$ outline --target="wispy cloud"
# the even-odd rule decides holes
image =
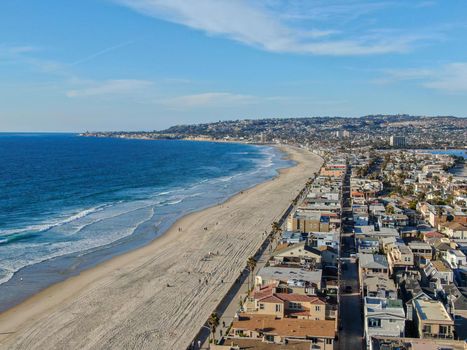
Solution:
[[[71,98],[79,97],[100,96],[104,95],[109,96],[119,95],[126,94],[133,94],[138,93],[147,88],[153,85],[154,82],[143,80],[119,79],[121,80],[109,80],[101,82],[94,82],[83,87],[70,90],[66,92],[66,95]]]
[[[387,84],[399,81],[408,81],[410,80],[418,82],[419,85],[426,88],[433,89],[449,93],[467,93],[467,62],[457,62],[455,63],[446,64],[435,69],[433,68],[421,68],[395,69],[385,70],[385,76],[375,81],[377,83]]]
[[[33,52],[38,51],[38,48],[33,46],[21,45],[13,45],[1,44],[0,42],[0,62],[3,61],[14,62],[23,57],[23,55]]]
[[[455,93],[467,93],[467,63],[463,62],[464,63],[452,63],[447,65],[443,67],[441,71],[434,74],[433,78],[423,84],[424,87],[450,92]]]
[[[418,35],[398,33],[394,35],[369,35],[353,33],[349,30],[343,31],[332,28],[312,28],[294,25],[289,22],[301,14],[310,18],[339,13],[344,14],[360,15],[388,6],[388,2],[378,2],[372,5],[354,1],[324,6],[314,6],[315,2],[299,2],[302,8],[306,6],[307,10],[298,12],[278,1],[263,2],[242,0],[201,0],[195,1],[173,0],[113,0],[116,2],[148,16],[183,25],[204,32],[209,35],[226,37],[241,43],[268,51],[275,52],[295,53],[321,55],[365,55],[404,52],[410,50],[413,44],[426,38]]]
[[[109,47],[105,48],[78,60],[77,60],[69,65],[73,66],[81,64],[92,60],[98,57],[106,54],[116,50],[127,46],[135,42],[133,41],[128,41]]]

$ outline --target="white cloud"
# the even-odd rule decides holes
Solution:
[[[257,99],[255,96],[229,93],[227,92],[209,92],[205,93],[186,95],[168,98],[164,100],[159,101],[159,103],[171,109],[177,109],[181,110],[202,107],[227,107],[242,104],[247,104],[254,103]]]
[[[338,31],[332,28],[321,29],[301,27],[288,22],[297,15],[293,10],[277,1],[269,2],[267,7],[264,2],[241,0],[199,0],[195,1],[177,0],[113,0],[119,3],[148,16],[154,17],[202,31],[209,35],[226,37],[239,42],[271,52],[283,52],[322,55],[362,55],[404,52],[410,49],[412,44],[422,38],[414,35],[390,34],[382,34],[378,36],[359,35]],[[308,2],[307,9],[311,6],[310,13],[305,15],[313,17],[317,14],[332,13],[352,13],[352,9],[357,9],[361,13],[376,10],[388,5],[382,2],[372,5],[357,3],[352,3],[352,7],[348,5],[320,7],[312,8],[314,3]],[[334,36],[340,34],[338,38]]]
[[[424,87],[455,93],[467,93],[467,63],[452,63],[444,66],[440,72],[436,72],[431,79],[423,84]]]
[[[67,91],[66,95],[71,98],[80,97],[98,96],[105,95],[112,95],[131,94],[140,92],[145,89],[153,85],[153,82],[149,81],[143,80],[119,79],[121,80],[109,80],[102,82],[94,82],[84,87],[79,88]]]
[[[14,62],[20,58],[25,54],[27,54],[39,50],[35,47],[31,46],[16,46],[1,44],[0,42],[0,60],[6,61],[10,61]]]
[[[398,69],[385,70],[386,76],[376,81],[378,83],[389,83],[399,81],[407,81],[411,80],[416,81],[422,86],[426,88],[433,89],[450,93],[467,93],[467,62],[458,62],[444,65],[436,69],[420,68]]]

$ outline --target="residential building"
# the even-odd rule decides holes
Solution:
[[[412,252],[414,256],[414,259],[417,260],[417,258],[423,257],[424,258],[430,260],[433,258],[433,251],[431,246],[425,242],[419,241],[413,241],[408,243],[408,245]]]
[[[436,300],[429,300],[417,299],[413,301],[414,320],[418,331],[419,338],[432,338],[453,339],[454,335],[454,322],[441,302]]]
[[[329,215],[325,215],[318,212],[308,211],[302,210],[298,210],[289,216],[288,223],[288,229],[291,231],[297,231],[306,233],[313,232],[330,232],[330,219]]]
[[[439,226],[442,233],[446,234],[449,238],[454,239],[467,240],[467,225],[457,222],[448,222],[444,223],[439,225]]]
[[[388,299],[384,298],[364,297],[364,333],[366,341],[367,349],[372,349],[371,338],[373,336],[386,336],[403,337],[405,334],[405,312],[401,300]]]
[[[247,338],[254,339],[273,344],[283,344],[289,341],[299,340],[310,343],[310,349],[325,350],[334,350],[334,342],[336,335],[336,322],[332,320],[312,320],[290,319],[277,319],[275,316],[265,315],[239,314],[238,319],[234,320],[231,326],[228,338]]]
[[[390,272],[392,274],[395,270],[399,269],[403,269],[412,268],[414,265],[414,256],[410,248],[401,242],[396,242],[396,244],[391,245],[387,254],[387,258]]]
[[[372,339],[372,349],[375,350],[466,350],[466,344],[463,340],[437,339],[402,338],[396,337],[374,336]]]
[[[314,320],[326,320],[326,302],[316,296],[312,296],[290,293],[275,293],[276,288],[271,288],[267,287],[255,291],[245,304],[244,308],[248,313],[252,313],[260,315],[272,315],[278,318],[292,318]]]
[[[359,278],[362,286],[363,279],[369,277],[374,276],[387,277],[389,268],[388,267],[388,263],[386,258],[384,255],[374,254],[370,254],[358,253],[359,271]]]
[[[363,296],[382,298],[386,298],[395,299],[397,298],[397,289],[393,280],[388,277],[378,276],[372,276],[366,277],[363,281]]]
[[[293,293],[311,295],[315,295],[317,290],[321,289],[322,270],[320,269],[310,271],[298,268],[275,267],[271,266],[261,267],[255,278],[255,286],[278,285],[278,291],[285,293]]]
[[[292,244],[304,242],[306,239],[306,235],[301,232],[297,231],[286,231],[282,233],[281,238],[281,242],[284,243]]]
[[[467,260],[466,255],[460,250],[450,248],[446,253],[445,260],[451,269],[456,269],[467,266]]]
[[[303,242],[303,243],[294,244],[286,246],[282,248],[276,250],[272,255],[271,264],[272,266],[281,265],[287,265],[290,267],[294,266],[299,267],[310,268],[321,267],[321,251]]]
[[[444,285],[453,283],[454,275],[452,269],[448,266],[443,261],[439,260],[434,260],[432,261],[428,261],[427,265],[422,269],[422,273],[423,279],[425,283],[430,282],[436,282],[440,285]]]

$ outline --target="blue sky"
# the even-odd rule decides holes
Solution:
[[[463,0],[436,1],[418,0],[308,0],[294,1],[272,0],[84,0],[74,1],[52,0],[1,0],[0,5],[0,131],[152,130],[164,128],[175,124],[246,118],[317,116],[358,116],[376,113],[407,113],[419,115],[467,115],[467,3]]]

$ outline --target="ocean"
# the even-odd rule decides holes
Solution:
[[[70,134],[18,134],[2,133],[0,137],[0,298],[0,310],[4,310],[42,289],[114,256],[146,244],[163,233],[179,218],[187,214],[224,201],[234,194],[274,177],[279,169],[293,165],[274,147],[241,144],[166,140],[133,140],[110,138],[91,138]]]
[[[451,155],[459,157],[464,157],[462,158],[467,159],[467,150],[457,149],[450,149],[446,150],[429,150],[427,151],[433,154],[444,154]],[[457,165],[449,170],[449,172],[455,176],[467,176],[467,168],[465,164],[466,163]]]

